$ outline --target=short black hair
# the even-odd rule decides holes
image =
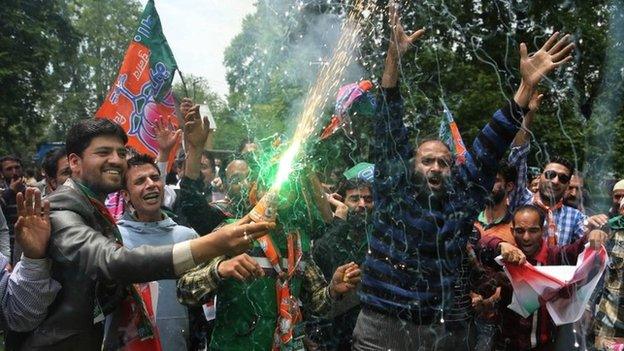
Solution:
[[[129,168],[147,164],[151,165],[158,170],[158,171],[160,175],[160,170],[156,164],[155,158],[147,154],[138,154],[133,156],[127,160],[128,169],[131,169]]]
[[[124,130],[118,124],[114,123],[107,119],[87,119],[79,122],[71,127],[67,134],[66,141],[66,149],[67,155],[74,154],[78,155],[82,157],[83,152],[90,144],[93,139],[100,136],[111,136],[120,139],[124,145],[128,142],[128,138]]]
[[[344,199],[348,190],[363,188],[369,188],[372,192],[372,185],[368,182],[362,179],[356,178],[352,179],[342,179],[338,185],[336,192]]]
[[[161,175],[160,169],[158,167],[156,163],[155,158],[149,155],[145,154],[136,154],[127,160],[128,167],[124,177],[123,185],[124,189],[127,189],[126,185],[127,181],[127,176],[128,172],[132,167],[136,167],[148,164],[153,166],[157,170],[159,175]]]
[[[12,161],[16,162],[21,166],[22,166],[22,162],[20,158],[16,156],[12,155],[7,155],[0,158],[0,165],[1,167],[3,163],[7,161]]]
[[[499,168],[496,174],[500,174],[503,179],[504,179],[505,183],[512,182],[512,183],[516,183],[518,175],[517,168],[510,165],[505,161],[503,161],[499,163]]]
[[[45,155],[42,162],[42,167],[44,171],[46,176],[50,178],[55,178],[58,171],[57,165],[59,160],[64,157],[67,157],[66,151],[64,147],[60,147],[58,148],[54,148],[48,151]]]
[[[575,172],[575,168],[573,164],[570,161],[563,157],[559,156],[555,156],[545,163],[543,168],[544,168],[549,164],[555,163],[558,164],[562,165],[567,168],[568,168],[570,178]]]
[[[538,214],[540,227],[543,228],[545,223],[546,217],[546,215],[544,211],[539,207],[533,204],[526,204],[520,206],[516,208],[513,214],[511,224],[515,225],[515,215],[521,212],[532,212]]]

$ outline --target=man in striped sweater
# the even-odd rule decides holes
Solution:
[[[381,84],[381,95],[374,135],[374,159],[375,163],[373,233],[370,239],[370,249],[363,266],[362,290],[360,295],[363,308],[354,331],[354,350],[431,350],[468,348],[464,341],[451,332],[445,322],[445,314],[451,304],[453,287],[462,258],[466,253],[466,243],[479,210],[483,208],[485,198],[492,188],[499,160],[517,132],[535,87],[545,75],[571,59],[570,53],[573,48],[567,35],[559,40],[556,32],[539,51],[529,57],[525,43],[520,46],[522,81],[513,99],[505,103],[478,135],[463,164],[455,167],[448,147],[438,139],[420,142],[416,150],[414,172],[410,171],[409,160],[413,152],[403,120],[403,103],[398,87],[399,63],[402,56],[424,32],[423,28],[409,36],[403,31],[396,8],[390,4],[390,17],[392,34]]]

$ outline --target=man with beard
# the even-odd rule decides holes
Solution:
[[[530,111],[525,117],[521,129],[514,138],[508,160],[509,164],[517,168],[518,178],[516,189],[510,196],[509,205],[511,211],[525,204],[534,204],[542,208],[547,215],[548,227],[546,233],[550,239],[549,244],[566,245],[583,236],[586,230],[600,228],[606,224],[608,219],[606,215],[600,214],[588,217],[576,207],[570,206],[565,200],[564,195],[568,192],[575,170],[571,162],[559,156],[555,156],[544,165],[542,173],[538,177],[538,190],[535,194],[521,184],[527,184],[527,159],[530,149],[530,129],[536,112],[543,96],[535,91],[529,105]],[[575,192],[575,199],[582,200],[581,191]]]
[[[564,195],[564,203],[569,206],[577,209],[583,213],[586,213],[588,196],[587,195],[584,188],[584,179],[582,175],[577,171],[572,175],[570,180],[568,188]]]
[[[525,44],[520,45],[520,70],[522,81],[513,98],[506,102],[477,136],[463,164],[456,166],[448,147],[440,140],[430,140],[420,143],[416,150],[414,178],[408,164],[413,151],[404,122],[403,101],[398,87],[399,65],[402,56],[425,31],[420,30],[409,36],[403,31],[395,5],[390,3],[391,37],[381,84],[381,93],[373,138],[373,159],[375,164],[373,230],[369,240],[370,248],[364,263],[360,300],[363,306],[354,331],[354,350],[430,350],[466,350],[472,348],[466,337],[466,325],[452,325],[446,322],[459,267],[466,253],[466,246],[475,219],[494,183],[498,163],[518,129],[533,92],[543,77],[572,58],[569,54],[574,46],[567,35],[559,39],[559,33],[553,34],[537,52],[530,56]]]
[[[15,243],[14,236],[14,227],[18,217],[16,199],[17,193],[24,192],[26,187],[23,171],[22,160],[14,156],[9,155],[0,158],[0,166],[3,178],[7,186],[2,193],[0,199],[0,207],[7,221],[9,231],[10,249],[10,264],[15,265],[20,259],[22,251],[19,245]]]
[[[615,183],[615,185],[613,186],[611,195],[612,203],[609,213],[609,217],[612,218],[620,215],[620,210],[622,207],[622,202],[624,199],[624,178]]]
[[[133,283],[176,278],[197,265],[223,254],[235,254],[250,247],[254,237],[275,226],[267,223],[236,225],[220,229],[209,235],[175,244],[156,247],[144,246],[131,250],[123,246],[123,241],[112,217],[103,203],[107,194],[120,190],[127,167],[126,150],[127,136],[121,127],[108,120],[88,119],[78,123],[68,130],[66,146],[72,177],[48,197],[51,210],[50,216],[52,232],[48,252],[52,260],[51,277],[61,283],[62,289],[48,310],[48,317],[21,342],[12,348],[27,350],[95,350],[101,348],[104,328],[102,321],[105,315],[117,309],[123,301],[142,304]],[[188,138],[196,138],[197,111],[185,116]],[[150,323],[140,309],[134,317],[143,325]]]
[[[539,187],[538,192],[534,194],[526,188],[519,189],[519,193],[513,196],[514,200],[510,201],[510,208],[513,209],[525,204],[534,204],[542,208],[547,215],[548,227],[546,234],[549,238],[550,244],[563,245],[571,243],[584,235],[587,230],[600,228],[606,224],[608,219],[606,215],[600,214],[588,217],[579,210],[564,203],[564,196],[574,172],[574,167],[569,161],[561,157],[555,156],[545,164],[543,172],[539,177]],[[526,164],[526,156],[529,144],[528,143],[518,148],[512,148],[510,155],[510,164],[516,165],[520,182],[524,181],[526,175],[522,171],[522,164]],[[518,150],[523,150],[524,157],[517,154]]]
[[[312,251],[313,257],[327,280],[331,279],[335,270],[340,266],[352,262],[362,264],[368,250],[367,225],[370,221],[373,204],[371,188],[371,184],[359,179],[348,180],[344,178],[339,185],[337,194],[327,195],[328,202],[335,207],[334,218],[324,235],[315,242]],[[328,350],[351,350],[352,334],[360,309],[359,304],[331,320],[318,320],[313,322],[317,328],[316,333],[310,333],[313,341]]]
[[[71,170],[67,158],[65,147],[61,148],[56,148],[49,151],[44,158],[42,162],[42,167],[45,174],[45,185],[42,191],[42,196],[46,196],[50,194],[66,181],[71,175]]]

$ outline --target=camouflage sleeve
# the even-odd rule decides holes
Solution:
[[[209,301],[216,292],[222,280],[219,276],[217,272],[218,265],[226,258],[221,256],[194,268],[179,278],[177,285],[177,295],[179,303],[186,305],[200,305]]]

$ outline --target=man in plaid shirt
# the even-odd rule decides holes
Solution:
[[[530,150],[529,137],[529,129],[535,112],[541,99],[541,95],[535,95],[532,100],[531,112],[526,115],[521,128],[513,142],[508,159],[509,165],[517,167],[518,175],[516,186],[510,197],[510,212],[525,204],[534,204],[539,206],[547,212],[551,212],[556,230],[556,245],[565,245],[573,242],[584,235],[587,230],[603,227],[607,222],[607,216],[602,214],[588,217],[577,209],[563,203],[563,199],[571,178],[574,173],[574,167],[570,162],[563,158],[555,156],[545,165],[543,171],[539,177],[539,187],[538,192],[534,194],[526,187],[527,181],[527,158]]]

